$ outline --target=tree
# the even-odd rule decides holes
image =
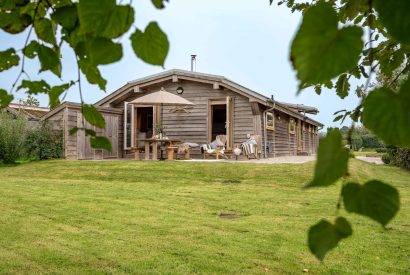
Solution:
[[[71,85],[78,84],[80,96],[82,99],[81,82],[81,73],[85,76],[88,82],[99,86],[100,90],[105,90],[106,80],[102,77],[98,66],[115,62],[123,57],[122,44],[117,42],[130,28],[134,21],[134,10],[130,3],[125,5],[117,4],[115,0],[83,0],[79,1],[65,0],[0,0],[0,29],[12,35],[17,34],[27,30],[27,37],[21,54],[12,47],[0,52],[0,72],[15,66],[21,66],[20,72],[10,90],[0,89],[0,107],[6,107],[13,99],[13,89],[22,90],[31,95],[43,93],[49,95],[49,104],[51,108],[59,104],[59,98]],[[163,65],[169,49],[169,43],[167,37],[156,22],[150,22],[145,30],[136,29],[129,38],[136,55],[145,62],[155,65]],[[39,72],[48,71],[61,78],[62,67],[60,50],[63,45],[67,45],[74,51],[78,69],[78,79],[53,87],[43,80],[21,80],[21,77],[27,75],[25,68],[25,59],[38,58],[40,65]],[[82,112],[86,121],[99,128],[105,128],[105,122],[103,117],[94,106],[88,105],[82,103]],[[82,130],[89,136],[93,147],[111,150],[111,145],[108,139],[102,136],[97,136],[95,131],[81,127],[74,129],[71,133]],[[164,8],[164,0],[152,0],[153,5],[159,9]]]
[[[351,78],[366,79],[366,83],[355,91],[362,101],[354,110],[343,110],[335,112],[335,121],[343,121],[348,117],[357,122],[362,121],[364,125],[385,142],[404,147],[410,147],[410,129],[407,125],[410,120],[410,79],[403,83],[396,91],[392,89],[402,75],[408,74],[410,66],[409,58],[410,52],[410,0],[315,0],[310,3],[297,3],[293,0],[280,0],[278,4],[285,4],[293,11],[302,11],[303,20],[291,45],[291,60],[299,81],[299,91],[312,86],[319,95],[324,87],[332,89],[343,99],[350,91]],[[114,0],[35,0],[0,0],[0,28],[12,35],[28,29],[26,42],[21,53],[12,48],[0,52],[0,72],[19,65],[21,69],[12,88],[8,91],[0,88],[0,107],[6,106],[12,101],[14,88],[33,94],[43,93],[48,94],[51,108],[59,103],[59,96],[72,85],[77,84],[82,98],[80,75],[84,74],[87,80],[105,90],[106,81],[101,75],[98,66],[115,62],[122,57],[122,45],[116,40],[127,32],[134,21],[134,11],[130,4],[120,5]],[[337,211],[343,206],[348,211],[369,217],[385,227],[399,210],[399,196],[397,190],[388,184],[373,180],[362,184],[351,182],[348,176],[348,151],[343,147],[341,132],[337,129],[329,132],[320,144],[314,177],[307,187],[326,186],[334,184],[342,178],[342,189]],[[155,21],[151,22],[145,30],[136,29],[130,38],[135,54],[145,62],[155,65],[163,65],[169,49],[168,38]],[[57,76],[61,76],[61,62],[60,49],[62,44],[68,45],[75,54],[78,67],[78,79],[52,88],[45,80],[19,80],[25,73],[24,58],[39,58],[40,71],[50,71]],[[352,234],[351,224],[343,217],[336,217],[334,223],[323,220],[310,228],[308,236],[309,247],[316,257],[322,260],[328,251],[337,246],[338,242]],[[105,120],[93,105],[82,104],[82,112],[86,121],[99,128],[105,128]],[[93,147],[111,149],[108,138],[97,136],[94,131],[81,127],[72,129],[71,133],[81,130],[87,132]],[[372,76],[376,70],[392,80],[386,85],[369,90]],[[158,9],[164,8],[164,0],[151,0]],[[390,77],[399,66],[403,68],[395,78]],[[367,33],[366,44],[362,39],[365,29]],[[348,140],[352,135],[352,127],[348,133]],[[373,208],[374,203],[378,205],[379,212]]]
[[[350,82],[351,78],[366,79],[366,83],[356,88],[356,94],[361,100],[359,105],[353,110],[343,110],[335,112],[335,121],[344,121],[347,116],[355,122],[361,122],[378,137],[388,143],[404,147],[410,147],[410,129],[407,125],[410,118],[410,79],[406,81],[396,89],[393,88],[401,77],[408,74],[410,66],[410,19],[409,15],[410,1],[404,0],[321,0],[310,3],[297,3],[293,0],[280,0],[277,5],[285,4],[293,11],[300,11],[304,14],[302,22],[291,45],[291,60],[299,81],[299,92],[308,87],[313,87],[319,95],[324,87],[334,90],[341,99],[345,98],[350,93]],[[346,211],[366,216],[378,222],[384,227],[390,222],[399,209],[399,195],[397,189],[383,182],[371,180],[363,184],[352,182],[348,174],[348,153],[342,146],[342,136],[339,130],[332,130],[320,144],[314,177],[307,187],[327,186],[335,184],[342,178],[342,186],[334,223],[323,219],[309,229],[308,242],[311,251],[318,259],[323,260],[327,252],[337,246],[338,242],[352,234],[352,227],[346,218],[338,216],[339,210],[343,205]],[[369,91],[372,75],[377,71],[389,82],[380,87],[375,87]],[[348,133],[348,140],[351,145],[354,123]],[[393,72],[399,68],[403,68],[394,77]],[[366,43],[361,39],[366,31]]]
[[[29,94],[26,99],[22,99],[20,100],[21,104],[29,106],[39,106],[40,104],[40,102],[34,97],[30,94]]]

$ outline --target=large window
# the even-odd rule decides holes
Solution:
[[[133,104],[129,104],[128,102],[124,102],[124,149],[131,149],[131,147],[134,147],[134,138],[133,140],[134,134],[134,118],[133,120],[134,114],[134,108]]]

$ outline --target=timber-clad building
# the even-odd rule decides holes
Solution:
[[[106,129],[99,129],[87,124],[85,127],[95,129],[98,135],[106,135],[111,141],[113,149],[111,152],[92,149],[88,138],[82,130],[73,135],[69,135],[69,130],[74,127],[83,127],[80,103],[65,102],[45,115],[41,119],[51,122],[54,127],[64,131],[64,158],[69,159],[94,159],[127,158],[131,157],[131,149],[136,147],[143,138],[151,137],[157,125],[162,124],[168,137],[187,142],[201,144],[208,143],[215,139],[216,135],[227,135],[226,150],[231,150],[237,145],[247,140],[250,135],[258,135],[262,138],[259,147],[263,158],[282,156],[303,155],[316,154],[318,142],[318,130],[324,126],[305,114],[316,114],[318,110],[309,106],[278,102],[238,84],[222,76],[213,75],[181,70],[171,70],[129,82],[117,90],[95,103],[96,108],[102,113],[106,121]],[[194,106],[140,106],[129,103],[137,98],[150,93],[159,91],[162,87],[168,92],[174,93],[192,102]],[[199,148],[192,148],[191,157],[200,157],[201,152]],[[159,121],[162,113],[163,121]]]

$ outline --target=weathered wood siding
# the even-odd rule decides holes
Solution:
[[[279,112],[275,112],[275,156],[286,156],[291,155],[290,149],[289,124],[289,119],[290,117],[286,114]],[[277,118],[280,117],[280,119]]]
[[[117,158],[122,157],[121,154],[122,142],[119,141],[119,138],[122,134],[122,129],[120,132],[120,128],[122,125],[122,115],[118,113],[107,112],[103,110],[100,110],[106,121],[106,129],[99,129],[91,125],[84,121],[79,107],[78,105],[71,105],[67,104],[64,108],[46,120],[53,124],[53,129],[59,129],[64,131],[64,157],[67,159],[96,159]],[[113,150],[110,152],[100,149],[96,150],[91,148],[90,144],[89,137],[86,137],[84,131],[79,131],[73,135],[69,135],[69,130],[75,127],[84,127],[95,130],[98,135],[102,135],[108,137],[112,144]]]
[[[138,97],[151,92],[156,92],[163,87],[167,92],[176,93],[176,89],[181,86],[185,89],[181,96],[195,104],[195,105],[187,109],[189,112],[174,112],[175,107],[171,106],[163,106],[163,124],[166,128],[165,132],[170,138],[174,138],[186,142],[191,142],[200,144],[208,143],[208,121],[209,115],[208,104],[209,100],[224,99],[228,96],[232,96],[233,112],[233,144],[238,144],[247,140],[247,134],[261,134],[260,130],[260,126],[253,124],[258,120],[260,125],[260,115],[255,117],[252,113],[252,111],[249,99],[234,92],[227,89],[213,89],[213,85],[189,81],[182,81],[175,83],[169,81],[161,84],[148,87],[143,94],[134,94],[124,100],[129,102]],[[200,148],[195,148],[192,152],[193,157],[198,157],[200,153]],[[119,108],[123,108],[123,101],[113,107]]]

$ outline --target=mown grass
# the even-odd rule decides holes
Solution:
[[[357,156],[366,156],[368,155],[374,157],[381,157],[383,153],[377,153],[375,149],[366,149],[362,151],[353,151],[354,155]]]
[[[45,161],[0,168],[0,273],[141,273],[300,273],[306,268],[311,273],[341,273],[396,274],[410,273],[410,173],[394,167],[372,165],[353,159],[350,169],[352,179],[363,182],[371,178],[378,178],[396,186],[400,190],[402,206],[399,214],[385,231],[373,221],[341,211],[353,223],[354,236],[343,241],[339,247],[329,253],[322,265],[309,252],[306,243],[307,228],[322,218],[334,219],[340,186],[307,190],[300,189],[312,176],[313,163],[294,165],[272,165],[229,163],[136,162],[126,161]],[[222,219],[218,217],[221,212],[241,215],[236,219]],[[223,184],[224,181],[240,181],[240,184]]]

